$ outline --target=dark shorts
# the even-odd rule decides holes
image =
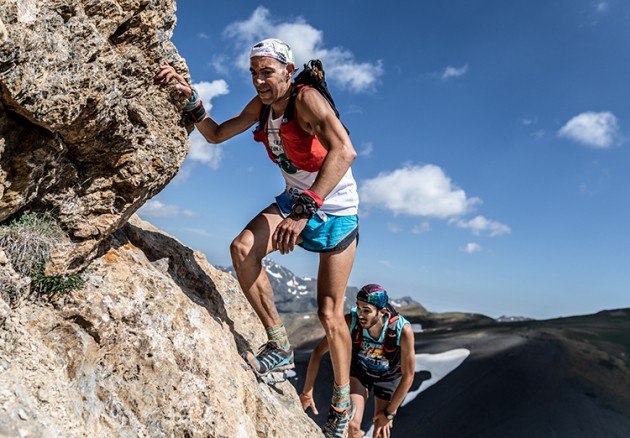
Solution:
[[[307,250],[313,252],[331,252],[342,251],[352,244],[356,239],[358,244],[358,219],[357,215],[345,216],[339,216],[317,213],[308,221],[300,236],[302,240],[298,245]],[[283,217],[287,217],[291,212],[293,207],[293,200],[291,195],[286,191],[276,197],[276,203]]]
[[[391,401],[393,395],[401,380],[402,376],[392,379],[383,380],[374,378],[369,376],[359,367],[351,367],[350,376],[357,378],[364,387],[369,391],[373,391],[375,397],[377,397],[386,401]]]

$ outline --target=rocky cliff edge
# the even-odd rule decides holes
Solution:
[[[142,204],[160,191],[177,173],[189,147],[181,111],[183,103],[172,87],[160,87],[153,80],[161,63],[169,62],[183,72],[188,70],[170,40],[175,24],[175,0],[0,0],[0,223],[24,210],[51,212],[68,233],[69,241],[55,249],[48,260],[47,273],[57,275],[83,268],[100,243],[125,223]]]
[[[241,438],[258,437],[321,437],[319,429],[302,411],[294,388],[288,381],[271,386],[257,381],[240,356],[245,351],[264,342],[264,331],[233,277],[210,266],[204,257],[134,216],[130,222],[108,240],[104,254],[93,260],[84,273],[86,286],[49,304],[27,305],[0,314],[0,437],[209,437]]]
[[[58,276],[81,271],[85,285],[52,301],[26,302],[13,309],[0,298],[0,437],[299,437],[320,436],[319,428],[302,412],[295,390],[288,381],[272,387],[259,383],[239,355],[265,341],[264,331],[233,278],[212,268],[203,256],[134,217],[133,213],[176,175],[190,146],[181,110],[185,103],[172,87],[160,87],[153,81],[159,65],[166,61],[186,75],[186,65],[170,41],[175,22],[175,0],[0,0],[0,223],[8,222],[26,212],[44,213],[55,219],[67,236],[49,255],[45,273]],[[0,250],[0,269],[17,289],[28,286],[4,252]]]

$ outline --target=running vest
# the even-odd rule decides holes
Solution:
[[[298,169],[304,170],[310,172],[314,172],[319,170],[327,154],[327,150],[323,147],[315,135],[310,134],[301,128],[297,119],[297,109],[294,103],[297,96],[304,88],[312,88],[304,86],[296,86],[290,97],[290,102],[283,118],[280,133],[286,156],[290,163]],[[279,164],[278,157],[274,155],[269,145],[268,134],[268,119],[271,112],[270,106],[264,105],[259,118],[259,123],[254,131],[254,140],[258,142],[262,142],[265,146],[270,159]]]
[[[292,93],[290,100],[284,115],[273,120],[270,106],[264,106],[259,117],[259,123],[254,132],[254,139],[264,144],[271,160],[279,165],[286,184],[286,190],[294,195],[299,195],[302,191],[310,189],[316,178],[326,155],[327,151],[315,136],[308,133],[298,125],[295,98],[305,86],[296,86]],[[319,212],[337,216],[348,216],[357,214],[359,201],[356,183],[353,177],[351,168],[349,168],[338,184],[325,199]]]
[[[394,380],[402,375],[400,360],[400,337],[404,325],[409,323],[402,315],[398,314],[394,308],[390,306],[388,310],[389,314],[379,339],[373,339],[366,329],[362,329],[358,322],[356,308],[351,309],[352,322],[350,327],[352,343],[352,367],[357,367],[370,377],[381,380]]]

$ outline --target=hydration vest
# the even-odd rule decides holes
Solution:
[[[280,136],[283,144],[284,152],[286,156],[292,165],[299,169],[311,172],[315,172],[319,170],[327,154],[327,150],[321,144],[315,135],[312,135],[301,128],[296,116],[296,108],[295,101],[299,93],[309,86],[299,85],[295,85],[291,93],[289,101],[284,113],[282,123],[280,129]],[[271,105],[264,105],[259,116],[259,123],[253,132],[255,141],[261,142],[265,145],[269,158],[274,162],[279,164],[278,159],[272,152],[270,148],[266,128],[271,109]]]
[[[385,335],[381,344],[381,348],[383,352],[383,356],[389,361],[390,368],[385,374],[377,376],[371,374],[365,370],[370,377],[376,377],[380,378],[389,377],[400,375],[400,348],[398,341],[399,334],[397,328],[399,317],[398,313],[390,304],[386,309],[389,316]],[[357,321],[351,332],[352,346],[352,360],[353,366],[357,364],[358,353],[363,349],[363,329]]]

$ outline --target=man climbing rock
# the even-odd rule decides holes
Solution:
[[[234,268],[243,291],[267,331],[268,341],[256,354],[248,353],[246,359],[255,372],[261,375],[293,367],[293,352],[275,305],[273,291],[262,265],[262,258],[275,251],[288,255],[298,245],[307,250],[319,253],[317,293],[319,318],[324,328],[331,355],[335,377],[333,398],[325,433],[327,437],[344,437],[353,413],[349,379],[351,340],[344,320],[343,303],[347,283],[354,260],[358,236],[358,193],[350,166],[356,156],[351,140],[331,105],[317,89],[292,83],[292,77],[296,70],[292,51],[286,43],[277,39],[267,39],[253,46],[250,52],[250,69],[256,94],[240,113],[224,122],[218,123],[207,114],[195,90],[169,65],[162,65],[158,77],[165,85],[174,79],[178,90],[189,99],[186,110],[195,122],[196,127],[209,143],[220,143],[245,131],[258,123],[254,136],[255,141],[263,143],[270,158],[277,163],[286,183],[285,190],[275,198],[275,202],[256,215],[233,241],[230,248]]]

